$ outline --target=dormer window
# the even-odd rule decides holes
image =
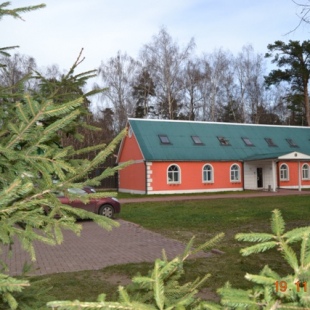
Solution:
[[[199,136],[191,136],[192,139],[195,145],[203,145],[203,144]]]
[[[298,147],[298,146],[294,141],[293,139],[286,139],[286,140],[291,147]]]
[[[229,140],[222,136],[219,136],[217,137],[219,141],[222,146],[229,146],[230,145]]]
[[[161,144],[171,144],[171,143],[167,135],[158,135],[158,136],[160,140]]]
[[[267,141],[268,146],[273,147],[277,147],[277,146],[271,138],[265,138],[266,143]]]
[[[254,146],[254,145],[249,138],[243,137],[242,138],[242,139],[246,146]]]

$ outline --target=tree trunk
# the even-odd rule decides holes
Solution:
[[[304,92],[304,102],[306,118],[307,126],[310,126],[310,115],[309,102],[308,87],[307,83],[305,83]]]

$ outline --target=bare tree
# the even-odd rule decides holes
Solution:
[[[157,113],[160,118],[176,119],[178,116],[178,106],[180,103],[182,96],[183,83],[181,82],[183,69],[186,65],[195,46],[193,38],[184,48],[180,48],[178,44],[174,41],[165,28],[161,28],[157,36],[153,36],[153,41],[143,47],[141,54],[141,59],[151,76],[156,88],[157,104]]]
[[[183,72],[183,76],[184,88],[183,95],[182,118],[190,120],[194,120],[199,119],[199,110],[201,106],[202,98],[201,92],[199,88],[199,84],[203,78],[203,73],[201,68],[199,58],[194,60],[189,60]]]
[[[200,82],[200,89],[202,97],[202,120],[217,121],[219,117],[218,113],[227,98],[227,89],[231,86],[227,86],[233,82],[232,75],[233,75],[232,66],[232,55],[228,52],[226,53],[221,49],[215,51],[211,54],[204,54],[201,63],[203,75],[203,78]]]
[[[116,57],[111,58],[106,62],[103,61],[99,69],[99,74],[104,84],[104,86],[108,88],[106,92],[104,92],[102,97],[105,107],[112,107],[114,114],[115,127],[118,133],[125,127],[128,117],[133,117],[135,113],[135,106],[133,96],[133,91],[132,87],[140,67],[139,63],[125,53],[118,52]]]
[[[292,0],[292,2],[296,4],[300,10],[298,14],[297,15],[299,18],[299,22],[296,27],[292,30],[287,33],[289,33],[293,32],[298,29],[301,25],[301,24],[305,23],[309,24],[310,22],[310,16],[309,18],[310,10],[310,1],[308,0],[299,0],[301,1]]]
[[[37,67],[35,60],[33,57],[17,53],[12,56],[1,56],[0,61],[1,65],[0,68],[0,83],[3,87],[7,87],[11,89],[13,94],[16,90],[14,86],[15,85],[24,78],[32,73]],[[35,81],[32,79],[26,79],[23,85],[25,91],[35,88]]]
[[[235,60],[235,68],[236,82],[238,90],[238,95],[237,99],[241,106],[244,121],[255,123],[259,123],[259,117],[260,113],[258,108],[263,105],[264,86],[264,82],[265,64],[263,55],[260,54],[256,54],[252,45],[246,45],[248,46],[243,46],[242,51],[238,55]]]

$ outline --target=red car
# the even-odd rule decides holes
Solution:
[[[69,205],[75,208],[79,208],[105,216],[109,218],[113,218],[115,214],[120,213],[121,206],[119,202],[116,198],[112,197],[100,198],[101,199],[95,198],[91,198],[86,204],[79,199],[71,200],[63,195],[63,193],[58,193],[57,197],[62,204]],[[96,192],[92,187],[85,187],[82,189],[74,188],[70,188],[68,191],[74,194],[85,195]]]

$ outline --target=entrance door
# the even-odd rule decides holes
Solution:
[[[257,186],[258,188],[262,188],[263,186],[263,168],[257,168]]]

